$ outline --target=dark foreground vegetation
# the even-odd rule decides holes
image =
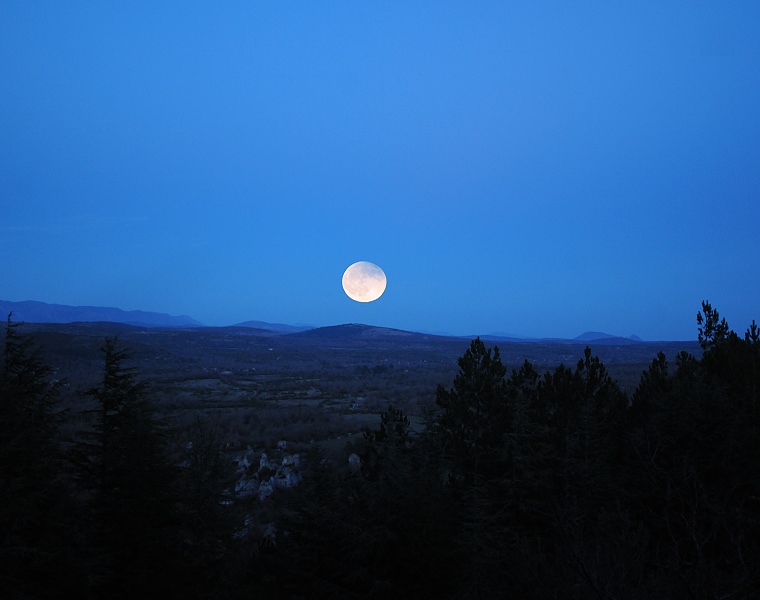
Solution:
[[[147,385],[118,338],[105,338],[99,355],[85,351],[78,360],[99,360],[100,378],[75,390],[48,366],[42,346],[8,319],[0,375],[0,597],[15,598],[760,598],[760,333],[754,322],[743,336],[736,335],[707,302],[698,315],[699,357],[683,351],[669,361],[663,352],[654,357],[633,392],[620,386],[589,348],[574,366],[561,365],[541,373],[527,360],[509,373],[498,351],[475,339],[460,359],[452,387],[433,388],[434,401],[383,407],[381,418],[335,452],[302,430],[303,481],[264,500],[238,493],[228,431],[209,407],[188,418],[181,408],[208,400],[204,385],[173,392],[168,378]],[[225,410],[244,410],[249,432],[279,392],[250,384]],[[391,368],[408,374],[403,365],[366,366],[344,384],[381,376]],[[304,402],[324,394],[304,382]],[[425,416],[425,427],[412,427],[409,410]],[[356,401],[373,391],[345,390]],[[316,405],[308,413],[315,421],[326,405]]]

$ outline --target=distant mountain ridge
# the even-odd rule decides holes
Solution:
[[[291,334],[289,337],[304,339],[337,340],[346,340],[367,339],[392,338],[428,337],[428,334],[424,334],[383,327],[352,323],[353,324],[347,324],[315,328]]]
[[[235,327],[243,327],[266,330],[283,333],[295,333],[315,329],[310,326],[299,326],[277,323],[272,323],[253,320],[235,324]]]
[[[10,302],[0,300],[0,312],[5,320],[9,313],[13,313],[13,320],[17,322],[46,323],[103,322],[112,322],[149,327],[202,327],[203,324],[187,316],[173,316],[168,314],[136,310],[132,311],[125,311],[121,309],[110,307],[74,306],[51,304],[35,301]]]
[[[582,342],[591,341],[602,344],[625,343],[637,343],[642,342],[641,338],[635,335],[631,335],[627,337],[617,336],[601,332],[589,331],[591,332],[586,332],[573,339],[576,341],[584,341]]]
[[[588,331],[574,338],[537,338],[527,337],[505,334],[493,334],[480,336],[483,340],[495,342],[544,342],[574,344],[577,343],[593,343],[596,345],[625,345],[645,343],[639,336],[633,334],[627,337],[618,336],[602,332]]]
[[[201,323],[186,315],[178,316],[140,310],[128,311],[111,307],[75,306],[52,304],[35,301],[12,302],[0,300],[0,314],[4,318],[13,311],[13,320],[18,322],[43,323],[108,322],[147,327],[205,327]],[[410,336],[474,339],[477,335],[463,336],[440,333],[410,331],[354,323],[321,327],[317,327],[250,320],[230,326],[254,329],[288,335],[301,335],[308,339],[406,338]],[[535,342],[574,344],[592,343],[596,345],[627,345],[644,343],[642,339],[635,335],[623,337],[590,330],[574,338],[535,338],[502,333],[487,334],[478,336],[484,341],[508,343]]]

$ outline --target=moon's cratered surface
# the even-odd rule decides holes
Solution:
[[[349,266],[344,273],[342,279],[342,285],[345,292],[350,298],[358,302],[371,302],[378,299],[384,292],[386,288],[387,280],[385,274],[381,268],[371,262],[363,261],[359,261]]]

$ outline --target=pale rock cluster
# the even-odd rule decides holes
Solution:
[[[361,459],[358,454],[352,453],[348,458],[349,467],[352,472],[356,472],[360,470],[361,466]]]
[[[235,487],[235,493],[240,498],[245,498],[254,495],[262,502],[272,494],[275,489],[291,489],[300,483],[302,476],[300,469],[301,460],[299,454],[285,454],[279,462],[268,457],[266,453],[262,453],[259,459],[258,467],[255,472],[251,473],[251,462],[254,455],[250,445],[246,452],[235,458],[238,467],[237,471],[240,476]],[[280,442],[277,447],[283,451],[287,446],[286,442]]]

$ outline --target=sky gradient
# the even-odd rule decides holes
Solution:
[[[77,3],[3,2],[0,16],[0,299],[117,307],[188,315],[210,326],[253,320],[320,326],[356,322],[429,332],[570,337],[592,330],[653,340],[695,340],[697,310],[706,298],[742,333],[760,310],[760,2],[656,2],[383,2]],[[347,266],[362,259],[378,264],[388,276],[387,291],[377,302],[359,305],[343,293],[340,280]]]

